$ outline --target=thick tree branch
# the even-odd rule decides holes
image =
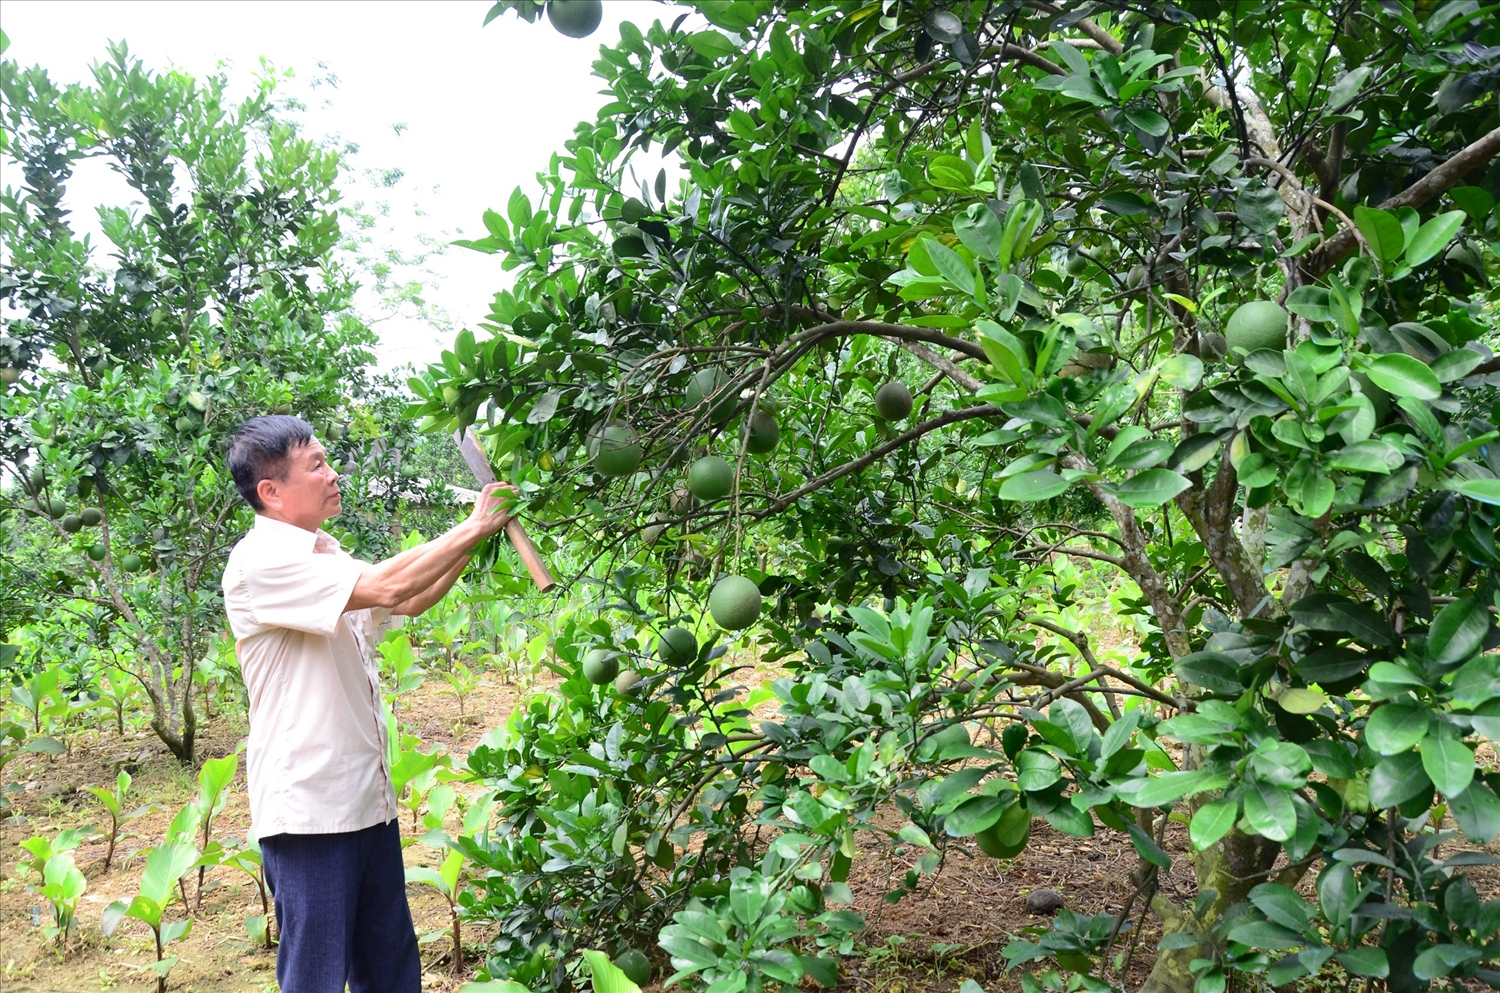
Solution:
[[[1404,206],[1420,207],[1458,183],[1462,177],[1500,154],[1500,128],[1499,126],[1455,154],[1404,190],[1378,205],[1382,210],[1394,210]],[[1331,269],[1354,249],[1357,238],[1346,228],[1306,256],[1302,271],[1307,278],[1315,279]]]

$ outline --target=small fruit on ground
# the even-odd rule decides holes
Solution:
[[[719,367],[708,367],[697,371],[691,378],[685,391],[685,408],[694,409],[707,399],[713,400],[709,418],[715,423],[723,423],[733,417],[738,406],[738,397],[729,389],[731,377]]]
[[[679,626],[671,628],[661,634],[658,647],[659,657],[664,664],[676,667],[688,666],[697,659],[698,645],[695,636],[687,629]]]
[[[96,562],[104,560],[107,554],[107,547],[102,543],[95,543],[86,551],[87,557]]]
[[[733,488],[734,470],[725,459],[718,456],[705,456],[695,461],[688,470],[687,487],[694,496],[706,501],[716,500],[729,494]]]
[[[610,477],[624,476],[633,473],[640,464],[643,452],[636,433],[630,426],[621,424],[612,424],[605,427],[598,437],[597,448],[594,461],[596,470],[602,475]]]
[[[710,612],[716,624],[727,630],[740,630],[753,624],[759,616],[762,608],[762,596],[755,583],[743,576],[727,576],[720,580],[711,591],[709,602]]]
[[[911,392],[905,384],[899,381],[892,381],[881,386],[877,391],[875,397],[876,412],[885,420],[894,421],[902,420],[910,414],[913,404]]]
[[[549,0],[546,7],[546,13],[549,21],[558,32],[570,38],[580,39],[589,36],[598,28],[602,20],[602,0]]]
[[[758,410],[749,422],[747,445],[747,450],[753,454],[767,454],[778,446],[780,433],[778,422],[773,415],[763,410]]]
[[[143,564],[140,556],[135,553],[129,553],[121,559],[120,563],[122,569],[126,572],[134,572],[139,571]]]
[[[614,963],[625,975],[627,979],[639,986],[643,986],[649,983],[652,977],[652,971],[649,961],[643,952],[634,948],[629,948],[614,959]]]
[[[1259,300],[1248,302],[1238,307],[1230,317],[1225,328],[1226,345],[1231,355],[1238,349],[1242,349],[1247,353],[1262,349],[1270,349],[1280,353],[1287,345],[1288,313],[1274,301]]]
[[[96,508],[90,507],[84,509],[81,514],[81,521],[84,526],[91,527],[99,525],[102,520],[102,513]]]
[[[49,516],[55,519],[63,517],[67,512],[67,506],[65,501],[60,498],[52,498],[47,505]]]
[[[589,650],[585,655],[582,664],[582,670],[586,680],[595,685],[603,685],[613,682],[619,674],[618,653],[609,649],[597,648]]]
[[[69,514],[62,518],[60,525],[65,532],[72,533],[76,533],[83,528],[83,520],[79,515]]]
[[[631,696],[635,694],[637,685],[641,682],[642,676],[634,670],[623,670],[615,680],[615,689],[618,694]]]

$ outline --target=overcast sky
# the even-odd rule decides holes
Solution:
[[[439,2],[176,2],[3,0],[0,25],[11,41],[6,56],[24,65],[41,64],[59,83],[87,79],[91,63],[106,59],[106,42],[124,40],[150,69],[178,68],[194,76],[209,75],[223,61],[231,78],[247,79],[263,56],[279,68],[293,68],[310,95],[306,122],[311,134],[335,134],[361,147],[353,163],[366,169],[401,169],[401,181],[377,195],[388,199],[390,211],[376,230],[380,242],[414,252],[419,238],[483,237],[482,214],[487,207],[503,212],[510,193],[519,184],[536,197],[536,176],[580,120],[591,120],[606,98],[591,68],[601,43],[614,44],[623,18],[644,27],[679,13],[652,0],[605,0],[605,21],[591,38],[566,39],[546,23],[524,24],[510,11],[483,28],[487,0]],[[459,328],[485,316],[492,293],[508,284],[496,257],[453,247],[431,262],[438,278],[428,280],[429,299],[456,324],[443,332],[412,316],[381,322],[381,365],[434,362]],[[77,219],[92,218],[94,204],[132,199],[132,192],[110,173],[80,171],[69,191]],[[18,177],[6,176],[4,185],[19,186]],[[311,85],[330,77],[337,85]]]

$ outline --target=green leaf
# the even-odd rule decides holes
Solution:
[[[1441,385],[1430,367],[1416,358],[1402,353],[1378,355],[1372,361],[1368,373],[1369,377],[1375,384],[1393,395],[1427,401],[1438,399],[1442,394]]]
[[[1015,802],[1013,794],[1006,796],[976,796],[969,799],[948,814],[944,820],[944,832],[953,837],[969,837],[995,824],[1009,805]]]
[[[1216,435],[1199,433],[1184,439],[1172,454],[1168,463],[1170,469],[1184,473],[1197,471],[1207,465],[1218,451],[1222,443],[1222,438]]]
[[[1135,807],[1156,807],[1171,803],[1184,796],[1221,789],[1229,783],[1228,774],[1203,769],[1164,773],[1146,780],[1132,792],[1127,793],[1122,785],[1118,789],[1122,796]]]
[[[1244,793],[1244,818],[1255,832],[1274,841],[1285,842],[1293,836],[1296,830],[1296,810],[1289,793],[1278,787],[1264,783],[1256,783]]]
[[[1199,851],[1208,849],[1232,829],[1239,816],[1239,805],[1237,801],[1226,799],[1212,801],[1199,808],[1194,814],[1190,823],[1190,839],[1194,848]]]
[[[955,251],[936,239],[929,238],[925,240],[924,246],[930,259],[943,279],[966,294],[973,295],[975,291],[975,275],[967,262]]]
[[[1230,940],[1256,948],[1272,950],[1304,947],[1309,943],[1307,938],[1295,931],[1269,921],[1252,921],[1237,926],[1230,930],[1228,936]]]
[[[1352,212],[1355,223],[1371,250],[1380,261],[1388,261],[1397,258],[1405,247],[1405,234],[1397,217],[1393,213],[1357,204]]]
[[[1385,949],[1376,947],[1362,947],[1338,953],[1336,959],[1344,969],[1353,975],[1385,979],[1389,974],[1389,966]]]
[[[1370,801],[1372,806],[1381,808],[1397,806],[1431,789],[1433,784],[1425,772],[1421,758],[1417,753],[1409,751],[1401,754],[1384,757],[1376,765],[1369,782]]]
[[[1444,665],[1452,665],[1463,661],[1480,651],[1490,626],[1489,610],[1473,596],[1464,596],[1445,606],[1433,620],[1428,634],[1427,651],[1429,659]]]
[[[1434,257],[1445,249],[1457,235],[1465,219],[1464,211],[1456,210],[1434,216],[1422,225],[1406,248],[1405,264],[1414,267],[1420,265]]]
[[[1127,821],[1127,826],[1134,848],[1144,861],[1162,868],[1170,868],[1172,861],[1170,857],[1139,825]]]
[[[1284,691],[1277,700],[1278,705],[1287,712],[1297,714],[1311,714],[1317,712],[1329,703],[1329,699],[1326,694],[1306,688],[1291,688]]]
[[[153,902],[164,907],[170,901],[173,888],[179,879],[198,859],[199,853],[192,844],[185,842],[176,842],[155,846],[148,855],[140,885],[140,893]]]
[[[1133,127],[1154,137],[1163,137],[1168,133],[1169,125],[1166,119],[1160,114],[1152,110],[1141,108],[1126,108],[1122,114]]]
[[[1493,505],[1500,505],[1500,479],[1488,478],[1451,480],[1448,487],[1461,495],[1480,502]]]
[[[1461,741],[1453,728],[1445,723],[1439,723],[1423,740],[1421,746],[1421,757],[1423,768],[1438,790],[1446,797],[1452,797],[1462,793],[1469,788],[1475,774],[1475,761],[1473,752]]]
[[[1026,472],[1006,478],[1002,483],[998,494],[1001,499],[1026,502],[1050,499],[1059,495],[1069,488],[1070,483],[1056,472],[1050,469]]]
[[[605,952],[594,950],[583,950],[582,954],[589,966],[595,993],[639,993],[639,987],[626,976],[623,971],[613,964]]]
[[[1484,782],[1473,782],[1468,789],[1459,794],[1449,796],[1449,807],[1465,836],[1477,844],[1487,844],[1500,830],[1500,799]]]
[[[1351,102],[1361,91],[1374,67],[1369,65],[1361,65],[1343,74],[1339,78],[1329,89],[1326,109],[1330,112],[1338,112]]]
[[[1159,506],[1191,487],[1192,483],[1182,475],[1169,469],[1158,468],[1143,471],[1114,487],[1114,495],[1123,503],[1138,510]]]
[[[1426,736],[1431,722],[1430,712],[1424,707],[1406,704],[1387,704],[1374,710],[1367,722],[1365,729],[1365,738],[1370,747],[1382,755],[1394,755],[1408,751]]]
[[[1227,655],[1209,651],[1191,653],[1175,662],[1172,667],[1178,677],[1188,683],[1203,687],[1214,693],[1237,696],[1245,689],[1238,678],[1238,665]]]
[[[964,245],[979,258],[991,261],[997,259],[1003,226],[994,212],[985,203],[971,203],[963,214],[955,216],[953,224],[955,234]]]

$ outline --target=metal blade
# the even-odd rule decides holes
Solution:
[[[485,453],[480,445],[476,434],[471,426],[463,431],[455,432],[454,438],[464,458],[480,487],[496,481],[496,476]]]

